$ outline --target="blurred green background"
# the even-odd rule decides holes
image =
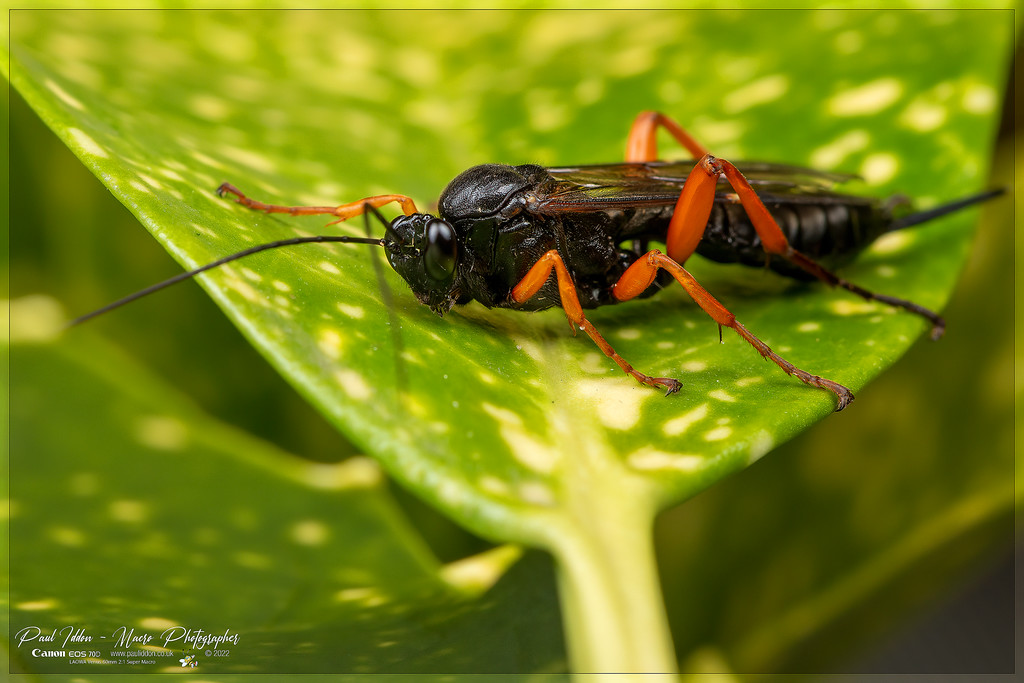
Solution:
[[[863,391],[852,409],[820,424],[746,470],[662,516],[656,530],[660,568],[677,651],[691,670],[716,667],[718,661],[751,662],[780,671],[851,671],[862,665],[862,655],[978,574],[1007,559],[1013,545],[1013,508],[999,502],[1014,474],[1014,335],[1008,311],[1014,310],[1013,202],[1004,199],[982,210],[976,243],[962,281],[945,313],[949,327],[941,343],[919,342],[902,361]],[[10,96],[10,298],[45,292],[58,300],[75,315],[180,271],[137,222],[37,119],[16,94]],[[145,367],[170,382],[211,415],[311,461],[335,462],[357,452],[289,387],[245,341],[197,286],[186,284],[103,319],[97,330]],[[394,487],[392,491],[412,522],[441,561],[456,560],[489,547]],[[994,635],[970,670],[1004,671],[1012,667],[1012,585],[1004,585],[1004,610],[986,617]],[[1012,115],[1005,114],[989,184],[1010,186],[1013,181]],[[800,547],[833,546],[827,567],[802,563]],[[722,566],[757,575],[751,583],[715,578]],[[889,507],[901,492],[925,489],[929,496],[912,495],[913,508]],[[694,561],[694,548],[716,548],[714,563]],[[948,669],[933,655],[907,670]],[[976,626],[966,623],[947,648],[956,648]],[[764,633],[745,622],[750,611],[763,615]],[[625,121],[600,121],[593,126],[624,128]],[[872,598],[850,603],[848,595]]]

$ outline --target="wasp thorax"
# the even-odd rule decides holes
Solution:
[[[414,214],[407,216],[400,216],[393,221],[384,242],[385,251],[389,262],[396,272],[406,280],[417,299],[440,315],[448,311],[457,298],[455,285],[458,255],[458,242],[454,228],[448,222],[428,214]]]

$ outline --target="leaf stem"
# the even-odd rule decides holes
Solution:
[[[574,506],[577,513],[585,512],[585,516],[573,515],[581,523],[569,534],[559,535],[555,549],[559,567],[558,581],[572,671],[578,673],[662,673],[675,675],[677,667],[655,561],[652,534],[653,510],[648,507],[649,493],[636,491],[632,497],[625,493],[621,484],[611,491],[591,480],[584,499],[593,505]],[[603,490],[617,501],[613,504],[597,493]]]

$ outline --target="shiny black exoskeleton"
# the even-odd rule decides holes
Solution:
[[[489,307],[509,307],[521,310],[540,310],[561,304],[554,277],[535,297],[515,304],[508,295],[544,253],[556,248],[573,277],[581,305],[588,309],[616,302],[610,291],[627,267],[648,249],[648,242],[664,241],[676,200],[693,162],[660,162],[549,169],[536,165],[481,164],[462,173],[449,184],[439,199],[439,217],[418,213],[396,218],[383,241],[390,264],[408,283],[418,299],[439,314],[474,299]],[[830,193],[826,187],[847,177],[769,164],[740,165],[794,247],[816,260],[830,261],[854,255],[887,230],[893,220],[888,209],[871,199]],[[710,259],[763,267],[767,259],[749,219],[727,186],[721,186],[698,253]],[[801,279],[814,278],[784,259],[773,259],[768,265],[782,274]],[[650,296],[672,279],[664,270],[643,296]]]

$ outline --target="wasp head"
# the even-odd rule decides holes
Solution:
[[[459,296],[457,283],[458,245],[455,229],[447,222],[432,215],[419,213],[395,218],[383,241],[387,258],[394,270],[406,280],[417,299],[440,316],[449,311]]]

